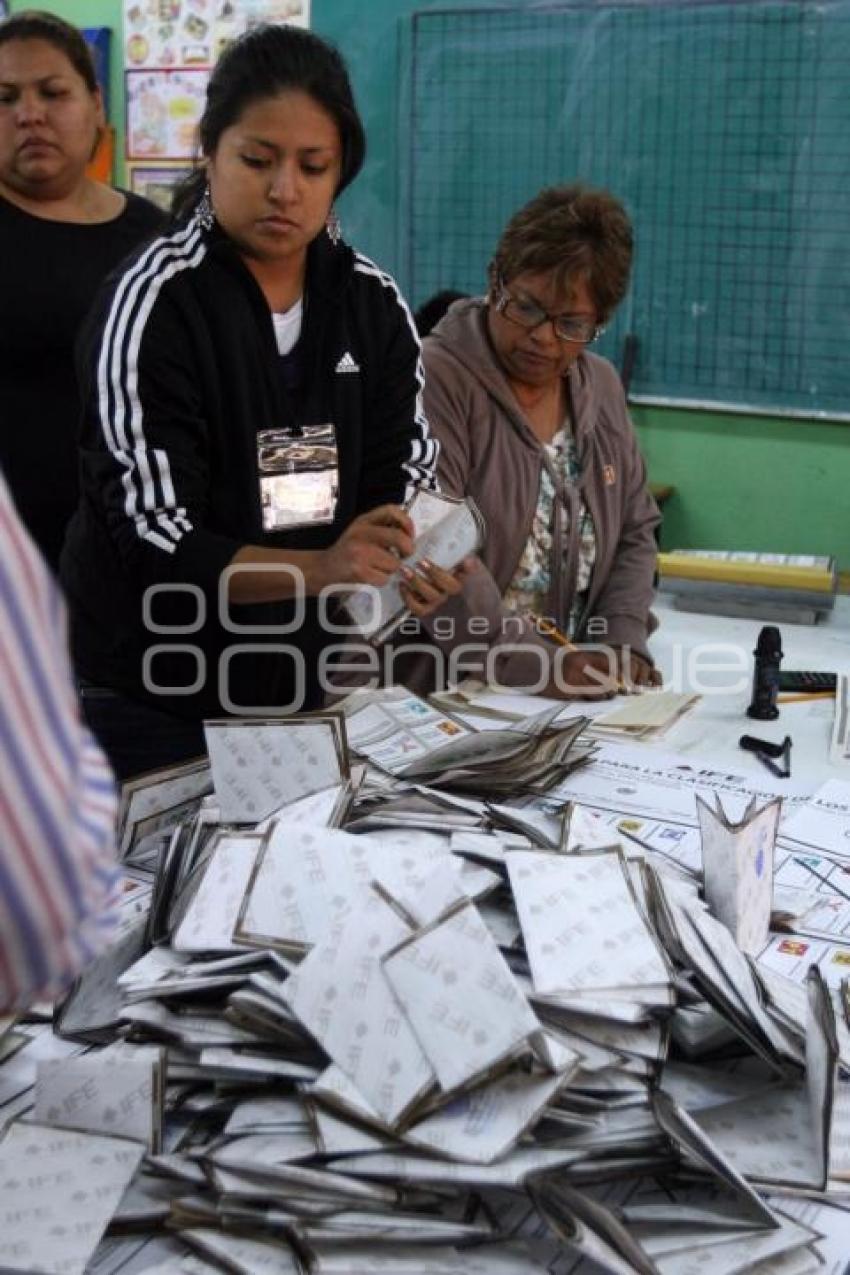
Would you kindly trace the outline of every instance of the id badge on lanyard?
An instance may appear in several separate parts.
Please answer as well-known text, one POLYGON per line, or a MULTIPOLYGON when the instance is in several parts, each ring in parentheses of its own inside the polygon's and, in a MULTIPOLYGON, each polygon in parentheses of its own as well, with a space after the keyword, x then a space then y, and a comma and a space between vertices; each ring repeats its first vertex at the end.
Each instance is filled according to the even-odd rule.
POLYGON ((335 516, 338 497, 338 451, 334 425, 330 423, 305 426, 298 435, 282 429, 260 431, 257 436, 259 482, 263 529, 270 532, 330 524, 335 516))

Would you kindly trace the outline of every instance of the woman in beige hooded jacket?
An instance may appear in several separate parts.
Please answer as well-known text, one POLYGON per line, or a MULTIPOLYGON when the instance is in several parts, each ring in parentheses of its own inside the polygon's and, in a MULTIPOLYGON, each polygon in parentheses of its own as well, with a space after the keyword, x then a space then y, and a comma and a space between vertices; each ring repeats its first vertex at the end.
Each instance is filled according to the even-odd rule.
MULTIPOLYGON (((611 693, 617 684, 652 685, 660 681, 647 649, 659 513, 646 485, 646 474, 616 369, 587 349, 626 292, 632 256, 632 231, 625 209, 608 193, 571 186, 546 189, 510 219, 491 262, 488 297, 458 301, 424 343, 426 413, 441 447, 438 474, 443 492, 473 498, 486 520, 486 538, 477 568, 467 578, 464 591, 424 622, 430 636, 445 657, 455 655, 448 681, 467 675, 565 697, 611 693)), ((422 666, 411 682, 423 686, 422 666)))

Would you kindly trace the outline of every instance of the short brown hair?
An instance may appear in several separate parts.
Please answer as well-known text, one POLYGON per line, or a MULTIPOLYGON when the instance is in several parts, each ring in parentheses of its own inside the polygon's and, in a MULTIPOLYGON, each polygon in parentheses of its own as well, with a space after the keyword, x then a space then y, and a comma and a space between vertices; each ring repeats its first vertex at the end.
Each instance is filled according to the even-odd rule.
POLYGON ((558 288, 566 292, 580 279, 585 281, 597 307, 599 320, 604 322, 623 299, 629 283, 633 246, 631 222, 622 204, 608 192, 573 184, 546 188, 513 215, 502 234, 489 267, 490 285, 494 288, 500 281, 507 283, 522 273, 550 271, 558 288))
POLYGON ((49 12, 36 10, 26 10, 15 14, 0 23, 0 45, 16 40, 43 40, 61 51, 84 81, 89 91, 94 94, 98 88, 93 59, 88 44, 78 28, 49 12))

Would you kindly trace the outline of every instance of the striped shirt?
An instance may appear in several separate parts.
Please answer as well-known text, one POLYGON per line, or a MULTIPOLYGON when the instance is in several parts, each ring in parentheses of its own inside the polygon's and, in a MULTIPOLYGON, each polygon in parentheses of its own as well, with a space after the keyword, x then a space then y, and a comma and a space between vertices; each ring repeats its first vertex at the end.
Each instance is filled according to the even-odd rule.
POLYGON ((4 480, 0 477, 0 804, 0 1012, 22 1008, 35 999, 55 998, 116 933, 120 876, 116 863, 114 782, 105 759, 81 721, 67 652, 65 610, 58 590, 18 516, 4 480))

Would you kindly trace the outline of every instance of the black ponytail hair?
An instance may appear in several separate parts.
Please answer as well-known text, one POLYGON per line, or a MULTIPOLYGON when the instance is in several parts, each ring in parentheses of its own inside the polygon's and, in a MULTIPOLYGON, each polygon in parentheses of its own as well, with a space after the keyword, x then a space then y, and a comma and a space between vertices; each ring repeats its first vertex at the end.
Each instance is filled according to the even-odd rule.
MULTIPOLYGON (((337 195, 351 183, 363 165, 366 150, 365 133, 354 100, 346 66, 338 50, 308 30, 285 24, 260 24, 227 45, 211 75, 207 89, 206 104, 199 126, 200 152, 206 158, 214 154, 223 132, 235 123, 251 103, 291 90, 302 91, 314 99, 335 121, 341 139, 342 159, 337 195)), ((206 184, 205 168, 200 164, 175 190, 171 211, 177 219, 187 217, 198 204, 206 184)))

